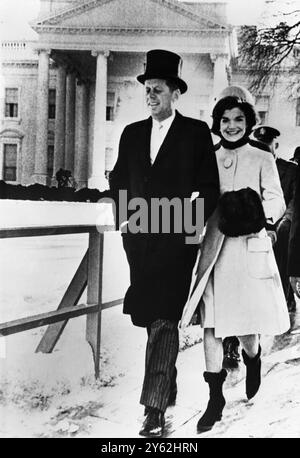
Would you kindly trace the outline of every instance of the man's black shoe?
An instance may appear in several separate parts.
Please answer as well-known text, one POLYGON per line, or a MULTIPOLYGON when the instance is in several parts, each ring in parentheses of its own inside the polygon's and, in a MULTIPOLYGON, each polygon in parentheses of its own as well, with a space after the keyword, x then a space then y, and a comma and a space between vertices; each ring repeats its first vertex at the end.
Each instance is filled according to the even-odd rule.
POLYGON ((164 414, 163 412, 155 408, 150 407, 149 409, 148 407, 148 412, 143 424, 143 426, 139 433, 141 436, 150 437, 162 437, 164 430, 165 421, 164 414))

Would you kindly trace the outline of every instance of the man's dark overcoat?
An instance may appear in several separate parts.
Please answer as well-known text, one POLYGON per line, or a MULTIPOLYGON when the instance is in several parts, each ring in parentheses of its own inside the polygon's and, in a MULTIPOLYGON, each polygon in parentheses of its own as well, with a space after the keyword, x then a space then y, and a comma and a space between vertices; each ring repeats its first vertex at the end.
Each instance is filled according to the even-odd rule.
POLYGON ((284 196, 287 209, 284 216, 290 220, 292 219, 292 215, 293 211, 292 206, 293 202, 293 198, 296 186, 297 169, 297 165, 291 162, 292 161, 287 161, 281 158, 277 158, 276 163, 280 179, 280 181, 284 196))
POLYGON ((291 228, 290 233, 289 252, 288 261, 288 275, 298 277, 300 276, 300 164, 298 164, 297 169, 297 183, 294 198, 294 210, 292 218, 291 228))
POLYGON ((293 297, 289 281, 289 276, 287 271, 288 257, 288 250, 291 222, 294 209, 294 196, 296 184, 297 166, 293 163, 280 158, 276 158, 276 163, 285 200, 286 206, 286 210, 282 218, 277 222, 276 226, 277 240, 274 246, 274 252, 280 275, 286 298, 289 306, 291 299, 293 302, 293 297))
MULTIPOLYGON (((126 126, 120 140, 118 160, 110 176, 110 187, 116 202, 119 189, 127 190, 129 199, 137 197, 146 199, 149 204, 151 198, 189 198, 193 192, 199 192, 199 196, 204 198, 205 221, 216 207, 219 194, 219 181, 216 160, 210 132, 206 123, 183 116, 178 111, 152 166, 150 162, 150 144, 152 124, 152 118, 126 126)), ((124 300, 124 313, 131 315, 132 321, 136 326, 147 326, 157 319, 179 320, 189 292, 192 271, 196 259, 198 246, 194 244, 185 244, 185 233, 180 234, 122 233, 123 242, 130 268, 130 279, 131 283, 124 300)))

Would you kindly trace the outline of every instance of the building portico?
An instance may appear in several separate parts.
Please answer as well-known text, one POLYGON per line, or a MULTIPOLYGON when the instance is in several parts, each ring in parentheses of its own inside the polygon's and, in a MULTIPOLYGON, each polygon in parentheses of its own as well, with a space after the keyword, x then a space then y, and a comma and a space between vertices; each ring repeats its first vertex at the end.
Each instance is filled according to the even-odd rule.
POLYGON ((148 116, 142 87, 136 80, 136 75, 143 72, 146 52, 153 48, 166 49, 180 54, 183 59, 182 77, 188 82, 189 90, 179 101, 178 108, 187 115, 208 121, 213 98, 228 84, 228 67, 235 52, 231 45, 232 28, 227 24, 224 3, 200 3, 194 4, 170 0, 87 0, 77 1, 41 0, 41 15, 31 26, 39 35, 34 46, 38 54, 38 85, 36 93, 36 133, 33 172, 30 181, 43 184, 55 184, 55 174, 60 167, 71 171, 78 188, 86 186, 103 190, 108 188, 106 172, 111 170, 117 157, 117 150, 120 134, 125 125, 148 116), (53 170, 51 178, 47 160, 49 125, 48 113, 50 80, 49 69, 54 66, 55 70, 56 108, 54 135, 53 170))

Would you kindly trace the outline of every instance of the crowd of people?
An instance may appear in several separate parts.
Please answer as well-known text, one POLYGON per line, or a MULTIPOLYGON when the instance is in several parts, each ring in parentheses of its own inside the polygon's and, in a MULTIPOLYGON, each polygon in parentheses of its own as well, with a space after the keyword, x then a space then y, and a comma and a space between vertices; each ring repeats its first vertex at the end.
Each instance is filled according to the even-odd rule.
MULTIPOLYGON (((188 87, 181 77, 182 58, 175 53, 163 50, 152 50, 147 53, 145 71, 136 79, 145 86, 146 101, 151 114, 149 118, 126 126, 120 140, 118 159, 110 177, 110 192, 117 205, 123 205, 118 199, 120 190, 127 190, 131 214, 138 208, 132 203, 142 198, 151 206, 151 199, 190 200, 196 212, 198 198, 204 199, 204 216, 205 232, 199 243, 186 243, 186 231, 176 232, 176 212, 170 212, 170 231, 166 234, 160 225, 155 233, 129 230, 128 220, 117 220, 130 269, 130 285, 124 298, 124 313, 129 314, 134 325, 144 327, 147 332, 144 378, 140 402, 144 407, 145 418, 139 434, 148 437, 162 437, 165 432, 165 410, 177 400, 177 375, 176 362, 179 345, 179 328, 188 325, 197 312, 204 335, 204 354, 206 369, 203 376, 209 387, 209 398, 207 406, 197 423, 197 433, 209 431, 221 418, 226 402, 223 385, 227 375, 226 362, 239 360, 239 344, 243 362, 246 366, 245 393, 248 399, 253 398, 259 389, 261 382, 261 335, 280 335, 290 328, 289 312, 296 308, 294 294, 300 298, 300 174, 299 169, 300 147, 296 148, 293 158, 287 162, 278 156, 280 132, 272 126, 261 125, 252 95, 240 86, 230 86, 221 93, 213 109, 211 131, 205 122, 183 116, 173 106, 188 87), (219 137, 220 141, 214 146, 211 133, 219 137)), ((154 217, 149 210, 148 218, 154 217)))

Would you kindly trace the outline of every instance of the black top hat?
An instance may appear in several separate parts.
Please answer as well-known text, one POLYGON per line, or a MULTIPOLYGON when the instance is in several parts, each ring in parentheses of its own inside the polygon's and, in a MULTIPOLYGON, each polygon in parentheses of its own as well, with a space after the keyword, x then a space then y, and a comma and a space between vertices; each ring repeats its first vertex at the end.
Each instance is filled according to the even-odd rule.
POLYGON ((181 93, 185 93, 187 90, 187 84, 179 77, 181 76, 182 60, 180 56, 174 53, 169 51, 156 49, 157 50, 152 50, 147 53, 147 57, 145 73, 137 76, 137 80, 141 83, 144 84, 147 79, 170 79, 177 83, 181 93))
POLYGON ((258 126, 253 132, 253 136, 258 140, 263 142, 267 142, 267 143, 271 141, 275 138, 279 136, 280 136, 280 131, 272 127, 264 125, 260 126, 258 126))

